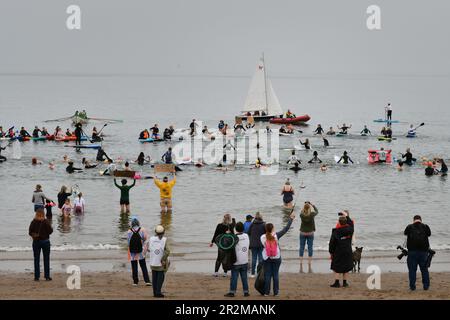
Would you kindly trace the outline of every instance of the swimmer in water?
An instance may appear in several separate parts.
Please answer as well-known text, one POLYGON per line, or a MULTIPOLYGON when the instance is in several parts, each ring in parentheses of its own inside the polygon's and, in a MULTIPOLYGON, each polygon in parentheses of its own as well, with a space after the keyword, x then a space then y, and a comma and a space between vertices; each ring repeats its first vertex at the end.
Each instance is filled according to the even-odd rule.
POLYGON ((325 134, 330 135, 335 135, 336 133, 333 128, 334 127, 330 127, 327 133, 325 134))
POLYGON ((313 158, 309 161, 308 162, 309 164, 316 163, 322 163, 322 160, 318 158, 318 153, 319 152, 315 151, 313 153, 313 158))
POLYGON ((69 163, 68 161, 68 166, 66 168, 66 172, 70 174, 74 173, 76 171, 82 171, 82 169, 80 168, 76 168, 73 166, 74 164, 71 160, 69 163))
POLYGON ((292 150, 291 155, 288 160, 287 163, 288 164, 295 165, 296 163, 301 164, 301 160, 295 155, 295 150, 292 150))
POLYGON ((341 163, 342 160, 343 162, 343 164, 349 164, 349 160, 353 165, 354 162, 353 161, 348 155, 347 151, 344 151, 343 156, 341 156, 341 157, 337 163, 341 163))
POLYGON ((306 150, 310 150, 311 148, 310 143, 308 138, 306 138, 304 144, 301 140, 300 138, 299 140, 300 144, 304 146, 306 150))
POLYGON ((322 172, 326 172, 328 169, 327 165, 325 164, 323 164, 320 169, 322 172))
POLYGON ((295 166, 288 169, 291 170, 295 172, 296 173, 301 170, 303 170, 299 167, 299 163, 297 162, 293 165, 295 166))
POLYGON ((341 126, 343 127, 339 127, 339 125, 336 127, 340 130, 340 134, 348 134, 348 129, 349 129, 353 126, 351 125, 347 126, 345 123, 341 126))
POLYGON ((367 125, 364 125, 364 129, 361 131, 361 135, 372 135, 370 130, 367 128, 367 125))

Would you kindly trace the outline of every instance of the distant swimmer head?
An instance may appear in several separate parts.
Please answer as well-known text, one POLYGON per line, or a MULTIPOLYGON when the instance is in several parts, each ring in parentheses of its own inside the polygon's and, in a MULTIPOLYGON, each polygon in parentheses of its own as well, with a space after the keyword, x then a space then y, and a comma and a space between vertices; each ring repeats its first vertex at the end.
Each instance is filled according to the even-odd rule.
POLYGON ((292 153, 290 154, 295 155, 295 149, 290 152, 292 153))
POLYGON ((163 235, 165 231, 164 227, 162 225, 158 225, 157 227, 156 225, 155 232, 158 235, 163 235))
POLYGON ((122 185, 126 185, 127 184, 127 180, 126 179, 122 179, 121 181, 122 185))
POLYGON ((342 154, 347 155, 348 154, 347 151, 343 151, 345 152, 342 154))
POLYGON ((38 161, 36 157, 33 157, 32 160, 32 165, 37 165, 38 163, 38 161))
POLYGON ((318 156, 318 152, 316 151, 314 151, 313 154, 313 156, 318 156))
POLYGON ((129 167, 129 162, 127 162, 129 161, 125 162, 125 167, 129 167))
POLYGON ((321 171, 324 172, 328 170, 326 169, 328 169, 326 165, 322 165, 321 167, 321 171))

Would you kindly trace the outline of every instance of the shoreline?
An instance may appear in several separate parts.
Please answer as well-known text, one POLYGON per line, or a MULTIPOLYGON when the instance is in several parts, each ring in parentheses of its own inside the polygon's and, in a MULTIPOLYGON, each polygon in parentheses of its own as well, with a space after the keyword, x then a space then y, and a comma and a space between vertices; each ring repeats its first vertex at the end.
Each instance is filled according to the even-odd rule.
MULTIPOLYGON (((90 250, 68 251, 51 251, 51 273, 64 273, 69 265, 78 265, 83 272, 130 272, 130 264, 128 260, 126 250, 90 250)), ((184 253, 175 252, 171 254, 171 262, 170 273, 187 273, 212 274, 217 253, 217 250, 205 250, 204 252, 184 253)), ((396 251, 371 251, 362 253, 361 266, 361 272, 365 272, 370 265, 377 265, 383 273, 390 272, 396 272, 403 273, 407 272, 406 257, 401 260, 396 259, 400 252, 396 251)), ((31 251, 22 251, 20 252, 0 252, 0 273, 25 273, 33 271, 33 257, 31 251)), ((283 250, 282 255, 283 261, 281 265, 280 273, 298 273, 300 269, 300 262, 297 251, 283 250)), ((438 250, 432 261, 430 272, 450 272, 450 250, 438 250)), ((324 274, 331 274, 329 256, 327 252, 319 251, 314 254, 311 273, 324 274)), ((308 272, 306 254, 303 265, 305 272, 308 272)), ((43 267, 41 256, 41 268, 43 267)))
MULTIPOLYGON (((168 272, 163 288, 163 292, 166 296, 165 300, 220 300, 230 302, 236 301, 255 300, 265 301, 270 300, 379 300, 450 300, 450 272, 440 273, 430 272, 431 286, 428 291, 422 290, 420 274, 418 277, 417 290, 412 293, 408 288, 408 275, 404 273, 386 273, 381 275, 381 290, 369 290, 366 285, 368 274, 349 274, 350 288, 330 288, 329 286, 333 279, 333 275, 288 273, 280 273, 280 293, 278 297, 263 297, 254 288, 254 279, 249 279, 250 297, 244 297, 240 281, 235 298, 225 298, 224 294, 228 292, 230 277, 222 277, 214 278, 210 275, 204 275, 196 273, 174 273, 168 272)), ((81 288, 77 290, 68 290, 66 283, 70 274, 54 273, 52 282, 42 281, 34 282, 32 272, 25 278, 23 273, 6 273, 0 272, 0 285, 2 292, 0 300, 153 300, 152 287, 146 287, 143 283, 141 273, 139 286, 133 288, 130 272, 95 272, 81 273, 81 288)))

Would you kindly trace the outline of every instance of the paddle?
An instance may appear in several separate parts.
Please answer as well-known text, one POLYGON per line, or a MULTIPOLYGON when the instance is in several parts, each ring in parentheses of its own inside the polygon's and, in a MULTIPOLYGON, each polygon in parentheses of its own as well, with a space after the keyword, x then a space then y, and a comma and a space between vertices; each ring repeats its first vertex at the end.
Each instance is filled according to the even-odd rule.
MULTIPOLYGON (((413 131, 415 131, 419 128, 425 125, 425 123, 421 123, 420 125, 413 129, 413 131)), ((408 132, 407 135, 409 132, 410 131, 411 131, 410 129, 408 132)))

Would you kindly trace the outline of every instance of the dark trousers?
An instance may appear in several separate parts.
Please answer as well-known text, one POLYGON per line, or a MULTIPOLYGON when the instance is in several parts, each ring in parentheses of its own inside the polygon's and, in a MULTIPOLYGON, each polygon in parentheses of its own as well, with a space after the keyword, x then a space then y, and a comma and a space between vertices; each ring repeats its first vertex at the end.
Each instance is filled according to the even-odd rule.
POLYGON ((274 295, 278 295, 279 291, 279 270, 281 263, 281 258, 277 259, 269 259, 268 257, 268 259, 264 261, 264 291, 266 295, 270 295, 270 286, 272 278, 273 280, 273 291, 274 295))
POLYGON ((409 251, 407 258, 407 264, 409 272, 409 285, 412 290, 416 289, 416 283, 417 267, 419 266, 422 276, 423 289, 429 289, 430 283, 429 274, 427 264, 428 252, 424 251, 409 251))
POLYGON ((154 296, 160 295, 162 294, 161 292, 165 276, 165 272, 163 271, 158 271, 152 270, 152 283, 154 296))
POLYGON ((131 262, 132 272, 132 276, 134 284, 138 284, 139 281, 138 276, 138 262, 139 262, 145 283, 149 283, 150 282, 149 277, 148 270, 147 268, 145 259, 142 259, 138 261, 136 260, 132 260, 131 262))
POLYGON ((40 277, 40 257, 41 249, 43 253, 44 267, 44 276, 46 279, 50 278, 50 241, 48 240, 35 240, 32 244, 34 259, 34 269, 35 279, 39 279, 40 277))
POLYGON ((236 293, 239 275, 241 277, 243 288, 244 293, 248 293, 249 291, 247 276, 248 264, 243 264, 245 265, 234 265, 232 268, 231 272, 230 289, 230 293, 236 293))
POLYGON ((218 253, 215 264, 215 272, 217 273, 219 271, 220 267, 221 266, 225 255, 224 251, 218 248, 218 253))
POLYGON ((252 257, 251 272, 252 275, 255 275, 257 268, 257 264, 259 264, 263 262, 263 259, 262 254, 263 248, 251 248, 252 257))

